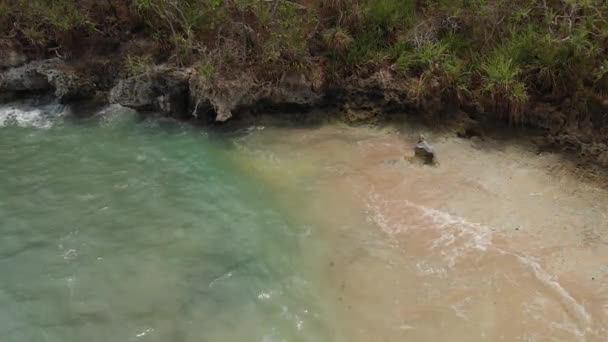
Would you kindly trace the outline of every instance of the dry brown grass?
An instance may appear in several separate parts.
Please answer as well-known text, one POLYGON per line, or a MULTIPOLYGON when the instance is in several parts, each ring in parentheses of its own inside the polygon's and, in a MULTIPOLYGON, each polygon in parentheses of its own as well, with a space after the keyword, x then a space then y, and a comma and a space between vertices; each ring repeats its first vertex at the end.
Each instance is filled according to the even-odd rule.
POLYGON ((353 43, 353 39, 351 35, 344 29, 340 28, 333 28, 325 31, 322 35, 323 40, 326 48, 330 50, 334 50, 339 52, 343 52, 349 49, 353 43))

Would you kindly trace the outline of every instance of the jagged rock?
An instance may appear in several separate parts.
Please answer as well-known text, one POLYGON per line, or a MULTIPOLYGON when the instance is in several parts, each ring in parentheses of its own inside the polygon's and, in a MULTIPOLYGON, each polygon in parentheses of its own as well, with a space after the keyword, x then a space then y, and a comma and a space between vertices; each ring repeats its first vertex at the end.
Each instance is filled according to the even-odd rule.
POLYGON ((561 149, 576 152, 580 152, 581 150, 582 142, 574 135, 564 133, 556 135, 552 136, 553 140, 561 149))
POLYGON ((408 87, 407 80, 400 75, 397 75, 388 70, 380 70, 367 77, 363 78, 356 76, 350 77, 341 81, 340 85, 349 93, 350 97, 349 101, 366 101, 369 105, 369 101, 386 103, 393 102, 403 104, 413 104, 414 100, 408 97, 408 87))
POLYGON ((472 119, 467 116, 465 116, 460 122, 458 126, 457 133, 456 131, 458 137, 466 139, 470 139, 474 137, 484 137, 483 129, 481 125, 478 121, 472 119))
POLYGON ((69 67, 62 63, 55 65, 51 65, 41 68, 40 71, 47 79, 54 89, 55 96, 63 102, 63 101, 75 99, 88 98, 95 94, 96 87, 94 83, 88 75, 84 75, 69 67))
POLYGON ((566 115, 555 106, 547 103, 538 102, 533 104, 532 108, 523 116, 524 122, 535 127, 542 128, 554 133, 559 132, 566 123, 567 119, 566 115))
POLYGON ((32 63, 16 68, 12 68, 0 73, 0 92, 35 91, 51 90, 52 86, 45 74, 43 74, 40 70, 43 64, 48 62, 32 62, 32 63))
POLYGON ((414 148, 415 156, 420 159, 426 164, 436 164, 436 154, 434 148, 426 141, 425 137, 421 135, 417 143, 414 148))
POLYGON ((209 78, 192 77, 190 82, 191 96, 191 103, 209 102, 213 107, 216 114, 215 121, 222 122, 226 121, 232 117, 235 110, 240 107, 248 106, 263 100, 267 100, 271 103, 280 104, 313 105, 321 100, 322 96, 316 89, 314 83, 303 75, 291 75, 282 77, 277 83, 271 84, 256 82, 250 73, 242 73, 235 76, 228 77, 221 75, 209 78))
POLYGON ((390 110, 415 109, 425 116, 432 116, 442 111, 445 107, 441 96, 436 96, 439 92, 439 83, 437 79, 433 78, 429 79, 426 84, 424 93, 419 93, 420 85, 420 78, 407 76, 389 69, 383 69, 373 73, 367 77, 361 77, 357 75, 352 76, 339 81, 337 86, 345 90, 344 102, 354 102, 355 106, 364 101, 368 106, 372 102, 375 106, 390 110))
POLYGON ((366 107, 359 108, 353 108, 351 104, 346 104, 344 107, 344 118, 347 122, 352 123, 370 122, 377 118, 379 114, 378 110, 375 108, 364 108, 366 107))
POLYGON ((188 102, 188 83, 190 76, 189 70, 177 70, 163 67, 159 67, 148 74, 128 78, 120 80, 110 91, 110 102, 140 111, 155 111, 167 115, 181 117, 186 114, 188 102))
POLYGON ((204 101, 208 101, 213 107, 216 114, 215 121, 222 122, 226 121, 232 117, 232 111, 238 106, 247 105, 252 103, 260 96, 256 94, 255 83, 253 77, 245 72, 235 77, 227 78, 220 75, 210 78, 193 77, 190 82, 191 96, 192 96, 191 103, 197 103, 204 101))
POLYGON ((61 101, 77 98, 85 98, 93 95, 95 91, 95 86, 91 79, 65 64, 62 60, 56 59, 48 59, 50 60, 35 61, 19 67, 7 69, 0 74, 0 92, 48 92, 53 91, 55 96, 61 101))
POLYGON ((317 87, 314 83, 302 74, 291 74, 283 77, 275 86, 271 87, 271 93, 265 95, 276 103, 285 103, 303 105, 311 105, 317 103, 321 98, 321 94, 316 91, 317 87))

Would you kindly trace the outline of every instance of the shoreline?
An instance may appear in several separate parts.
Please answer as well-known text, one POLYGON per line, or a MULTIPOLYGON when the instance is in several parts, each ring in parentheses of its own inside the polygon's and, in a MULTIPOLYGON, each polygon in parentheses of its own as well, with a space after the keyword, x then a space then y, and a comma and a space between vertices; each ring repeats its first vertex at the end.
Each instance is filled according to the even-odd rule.
MULTIPOLYGON (((189 116, 184 112, 168 112, 143 110, 129 102, 114 102, 107 91, 98 88, 93 97, 75 98, 63 98, 48 90, 30 90, 11 93, 0 87, 0 104, 6 104, 32 101, 32 106, 55 103, 64 104, 70 106, 75 115, 86 117, 80 111, 89 112, 115 104, 135 110, 142 118, 151 117, 166 117, 219 132, 227 132, 239 130, 254 125, 274 125, 278 127, 315 127, 330 123, 340 122, 350 126, 369 125, 379 127, 397 127, 405 123, 446 136, 456 136, 466 140, 474 139, 481 149, 491 147, 484 143, 488 138, 498 141, 527 144, 540 155, 547 152, 558 153, 570 162, 571 172, 577 176, 608 188, 608 146, 602 143, 585 143, 577 139, 576 135, 568 139, 568 135, 554 127, 550 128, 532 123, 514 126, 499 116, 486 116, 482 113, 469 114, 458 108, 445 108, 438 112, 422 112, 403 103, 399 106, 383 97, 379 97, 378 89, 372 90, 359 89, 355 93, 366 97, 358 99, 352 95, 329 99, 331 92, 326 93, 322 102, 308 106, 291 103, 274 103, 264 99, 247 106, 239 106, 230 120, 218 122, 213 119, 214 111, 208 108, 212 116, 200 117, 189 116), (354 101, 358 103, 357 113, 354 109, 354 101)), ((186 102, 179 107, 185 110, 192 105, 187 98, 183 98, 186 102)), ((2 75, 15 70, 0 71, 0 85, 2 75)), ((32 75, 21 75, 25 81, 32 75)), ((597 137, 585 137, 592 140, 597 137)), ((347 92, 342 90, 343 95, 347 92)))
POLYGON ((0 7, 0 103, 16 96, 48 95, 61 103, 91 102, 119 104, 137 110, 213 126, 263 112, 291 113, 294 121, 310 121, 314 112, 334 113, 338 119, 351 123, 384 122, 392 118, 415 117, 431 125, 454 124, 462 137, 482 136, 485 125, 500 125, 505 131, 516 125, 540 130, 536 144, 546 149, 565 150, 577 155, 583 163, 608 166, 608 73, 606 33, 608 5, 597 1, 583 4, 561 1, 540 4, 532 0, 514 4, 507 2, 454 2, 381 0, 299 1, 137 1, 113 0, 100 3, 68 0, 59 2, 10 1, 0 7))

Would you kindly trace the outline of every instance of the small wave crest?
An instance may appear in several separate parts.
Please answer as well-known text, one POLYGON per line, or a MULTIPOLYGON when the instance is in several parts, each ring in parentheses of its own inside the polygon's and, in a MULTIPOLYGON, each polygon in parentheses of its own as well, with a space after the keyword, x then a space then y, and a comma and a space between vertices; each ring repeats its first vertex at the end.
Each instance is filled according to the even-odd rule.
POLYGON ((24 105, 10 105, 0 106, 0 127, 14 126, 21 127, 27 127, 43 129, 47 129, 53 126, 54 121, 59 117, 65 116, 69 111, 68 107, 61 105, 49 105, 38 107, 32 107, 24 105))
POLYGON ((111 104, 93 111, 91 118, 103 126, 107 126, 111 127, 124 125, 125 124, 129 124, 135 120, 136 116, 136 111, 122 106, 118 104, 111 104))

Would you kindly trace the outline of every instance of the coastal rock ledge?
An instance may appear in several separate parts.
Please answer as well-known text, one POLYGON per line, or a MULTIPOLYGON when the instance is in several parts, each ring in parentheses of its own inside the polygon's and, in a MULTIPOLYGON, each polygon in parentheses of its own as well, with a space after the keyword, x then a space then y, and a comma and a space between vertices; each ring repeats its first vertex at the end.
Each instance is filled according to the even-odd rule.
POLYGON ((188 84, 190 76, 190 71, 186 70, 178 70, 170 68, 158 67, 148 73, 124 79, 120 79, 114 87, 110 90, 109 99, 110 103, 114 103, 140 111, 158 112, 164 115, 169 116, 173 115, 179 117, 183 117, 188 107, 188 95, 189 91, 188 84))
POLYGON ((19 65, 23 59, 18 57, 14 57, 12 61, 4 62, 3 66, 10 65, 18 65, 19 66, 5 68, 0 71, 0 93, 52 93, 60 102, 67 102, 73 100, 93 97, 97 87, 90 77, 58 58, 31 62, 23 65, 19 65))
MULTIPOLYGON (((363 78, 354 76, 328 83, 321 71, 308 74, 285 74, 275 82, 261 82, 245 71, 205 78, 192 69, 165 65, 152 66, 143 74, 126 77, 115 60, 98 59, 69 61, 59 58, 30 61, 17 51, 8 49, 0 53, 0 102, 17 96, 50 95, 62 103, 93 100, 118 104, 143 112, 153 112, 183 120, 196 120, 210 123, 245 117, 247 113, 263 112, 269 109, 281 113, 292 111, 309 115, 317 107, 337 118, 354 123, 376 123, 385 118, 396 118, 417 115, 427 119, 431 117, 442 121, 467 122, 467 128, 458 133, 462 138, 481 134, 480 122, 497 122, 508 123, 502 115, 478 107, 467 109, 471 116, 438 97, 418 99, 412 91, 412 80, 390 70, 382 70, 363 78)), ((583 115, 572 115, 573 102, 566 99, 560 102, 532 101, 521 124, 541 130, 545 136, 536 140, 540 146, 573 152, 584 161, 608 167, 608 100, 599 98, 593 110, 583 115)))

